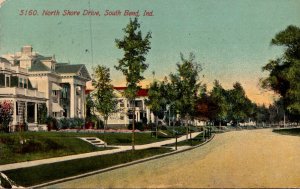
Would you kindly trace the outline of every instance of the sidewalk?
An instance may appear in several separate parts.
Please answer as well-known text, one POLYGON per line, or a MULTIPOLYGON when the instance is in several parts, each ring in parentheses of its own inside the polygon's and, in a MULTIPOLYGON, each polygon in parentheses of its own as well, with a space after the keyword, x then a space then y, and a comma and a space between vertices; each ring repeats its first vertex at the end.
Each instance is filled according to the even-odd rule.
MULTIPOLYGON (((0 165, 0 172, 3 171, 15 169, 24 168, 34 166, 59 162, 77 159, 90 157, 95 156, 110 154, 126 151, 131 150, 133 146, 107 146, 110 147, 116 147, 117 149, 106 150, 102 151, 86 153, 82 154, 71 155, 67 156, 44 159, 32 161, 23 162, 10 164, 0 165)), ((135 149, 138 150, 157 147, 160 147, 164 145, 169 144, 175 143, 176 139, 174 138, 175 139, 171 139, 153 143, 141 145, 135 145, 135 149)), ((177 139, 178 142, 186 140, 186 135, 182 136, 177 139)), ((192 133, 192 138, 196 137, 197 135, 201 133, 202 132, 194 132, 196 133, 192 133)))

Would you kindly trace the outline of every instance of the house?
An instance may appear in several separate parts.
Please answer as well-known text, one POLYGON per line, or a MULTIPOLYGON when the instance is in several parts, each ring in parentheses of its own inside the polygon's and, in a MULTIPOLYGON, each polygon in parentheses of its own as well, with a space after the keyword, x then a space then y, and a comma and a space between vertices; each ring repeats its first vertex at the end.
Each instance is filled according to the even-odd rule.
MULTIPOLYGON (((129 101, 124 95, 124 91, 127 87, 114 87, 114 93, 116 97, 117 105, 116 112, 111 114, 108 119, 107 121, 108 127, 113 128, 127 128, 128 125, 132 123, 133 115, 133 102, 129 102, 129 101)), ((135 121, 138 122, 142 122, 149 123, 154 120, 154 117, 150 110, 146 105, 146 101, 148 98, 148 89, 140 89, 137 93, 137 95, 134 102, 135 104, 135 121)), ((93 90, 88 90, 87 93, 93 93, 93 90)))
POLYGON ((29 129, 38 128, 38 107, 46 103, 47 99, 45 93, 39 91, 33 88, 31 83, 29 79, 29 74, 27 70, 17 65, 12 64, 11 62, 6 59, 1 57, 0 60, 0 101, 1 103, 5 102, 9 103, 12 108, 12 122, 10 127, 10 131, 15 131, 16 127, 24 122, 28 123, 29 129))
POLYGON ((48 116, 59 118, 66 117, 71 118, 75 117, 84 118, 86 113, 85 104, 86 101, 85 96, 86 82, 91 80, 89 73, 84 64, 79 64, 61 63, 57 62, 55 56, 45 56, 33 51, 32 46, 22 46, 21 52, 17 52, 13 54, 6 54, 1 57, 6 63, 8 65, 18 70, 22 70, 22 76, 19 77, 20 85, 29 87, 30 82, 30 87, 40 94, 41 92, 43 95, 44 103, 46 103, 48 116))

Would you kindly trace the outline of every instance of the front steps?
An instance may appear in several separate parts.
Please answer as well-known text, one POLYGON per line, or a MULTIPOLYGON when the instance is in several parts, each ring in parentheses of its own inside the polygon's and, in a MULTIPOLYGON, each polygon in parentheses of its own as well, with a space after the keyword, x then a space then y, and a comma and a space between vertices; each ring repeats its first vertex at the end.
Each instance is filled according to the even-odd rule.
POLYGON ((79 137, 80 139, 93 145, 97 147, 106 147, 107 145, 107 143, 96 137, 79 137))

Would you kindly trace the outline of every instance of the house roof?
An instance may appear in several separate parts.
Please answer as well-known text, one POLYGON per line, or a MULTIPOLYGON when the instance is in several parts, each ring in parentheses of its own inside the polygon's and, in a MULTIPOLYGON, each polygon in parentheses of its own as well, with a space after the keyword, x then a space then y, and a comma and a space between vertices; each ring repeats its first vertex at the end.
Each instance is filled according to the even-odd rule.
MULTIPOLYGON (((60 63, 56 63, 55 65, 55 69, 54 71, 59 74, 71 74, 80 75, 88 79, 91 79, 89 74, 84 64, 78 64, 60 63)), ((29 71, 50 71, 52 70, 41 62, 44 60, 51 60, 54 58, 52 57, 45 57, 40 55, 35 59, 34 59, 33 63, 29 71)))
POLYGON ((57 63, 55 67, 55 71, 58 73, 78 73, 83 66, 85 65, 81 64, 73 64, 61 63, 57 63))
MULTIPOLYGON (((148 89, 141 89, 137 92, 137 96, 140 97, 147 97, 148 95, 148 89)), ((127 87, 114 87, 115 90, 120 91, 124 91, 127 87)), ((95 90, 93 89, 86 89, 85 92, 85 94, 89 94, 93 92, 95 90)))
POLYGON ((50 71, 50 68, 49 68, 42 63, 41 61, 44 60, 50 60, 53 58, 51 57, 47 57, 40 55, 38 55, 34 60, 32 65, 30 69, 28 70, 31 71, 50 71))
POLYGON ((6 58, 0 57, 0 62, 10 63, 6 58))
POLYGON ((50 68, 49 68, 40 62, 34 62, 30 69, 28 70, 31 71, 50 71, 50 68))
MULTIPOLYGON (((144 97, 148 96, 148 89, 141 89, 137 92, 137 96, 140 97, 144 97)), ((115 87, 113 88, 119 91, 123 91, 128 87, 115 87)))

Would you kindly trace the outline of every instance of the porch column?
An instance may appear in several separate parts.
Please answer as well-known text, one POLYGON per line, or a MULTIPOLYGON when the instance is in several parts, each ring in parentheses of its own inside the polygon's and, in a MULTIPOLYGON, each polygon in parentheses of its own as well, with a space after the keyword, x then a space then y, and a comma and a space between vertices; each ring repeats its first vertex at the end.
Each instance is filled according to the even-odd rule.
POLYGON ((27 123, 28 112, 27 107, 27 103, 25 100, 25 104, 24 117, 25 117, 24 122, 27 123))
POLYGON ((76 99, 76 87, 74 83, 70 83, 70 117, 73 118, 77 116, 77 112, 76 99))
POLYGON ((85 86, 83 86, 82 85, 81 90, 82 88, 81 93, 82 91, 81 96, 81 117, 84 118, 86 117, 86 109, 85 111, 86 107, 85 90, 85 86))
POLYGON ((13 100, 13 120, 12 125, 17 125, 17 100, 13 100))
POLYGON ((140 111, 139 109, 136 113, 136 122, 139 122, 140 120, 139 121, 140 117, 140 111))
POLYGON ((34 117, 34 123, 37 124, 38 123, 37 118, 38 104, 39 103, 35 103, 34 117))
POLYGON ((146 113, 147 123, 150 123, 151 120, 150 115, 151 113, 149 108, 146 108, 146 113))
POLYGON ((127 124, 129 123, 128 114, 127 115, 128 109, 128 105, 127 107, 128 103, 128 102, 126 98, 124 98, 124 111, 122 112, 124 115, 124 119, 125 117, 124 122, 125 128, 127 128, 127 124))

